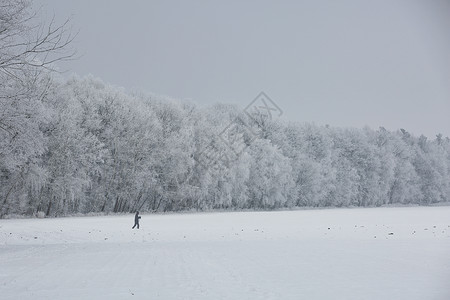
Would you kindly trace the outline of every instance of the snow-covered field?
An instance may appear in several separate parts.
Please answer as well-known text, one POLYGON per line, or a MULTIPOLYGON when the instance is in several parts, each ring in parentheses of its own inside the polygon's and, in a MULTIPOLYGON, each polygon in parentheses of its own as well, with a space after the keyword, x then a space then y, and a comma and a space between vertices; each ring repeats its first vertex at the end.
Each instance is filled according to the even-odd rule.
POLYGON ((450 300, 450 207, 412 207, 403 208, 340 209, 269 212, 255 212, 143 215, 141 221, 141 229, 132 231, 133 215, 122 216, 38 219, 0 220, 0 299, 309 299, 439 299, 450 300))

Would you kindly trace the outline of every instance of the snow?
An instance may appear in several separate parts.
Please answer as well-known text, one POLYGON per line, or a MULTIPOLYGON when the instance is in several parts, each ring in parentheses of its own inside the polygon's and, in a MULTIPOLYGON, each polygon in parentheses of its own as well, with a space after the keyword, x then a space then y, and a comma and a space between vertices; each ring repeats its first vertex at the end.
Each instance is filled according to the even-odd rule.
POLYGON ((403 207, 396 208, 302 210, 270 212, 250 212, 142 215, 140 230, 132 229, 134 215, 121 216, 0 220, 0 299, 409 299, 450 299, 450 207, 403 207))

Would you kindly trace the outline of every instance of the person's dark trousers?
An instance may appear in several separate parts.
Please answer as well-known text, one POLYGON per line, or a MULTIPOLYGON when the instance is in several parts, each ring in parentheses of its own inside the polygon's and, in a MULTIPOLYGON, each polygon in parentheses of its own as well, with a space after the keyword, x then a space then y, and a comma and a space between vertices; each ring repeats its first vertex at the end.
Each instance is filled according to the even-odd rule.
POLYGON ((137 229, 139 229, 139 223, 135 223, 133 227, 131 228, 134 229, 137 225, 137 229))

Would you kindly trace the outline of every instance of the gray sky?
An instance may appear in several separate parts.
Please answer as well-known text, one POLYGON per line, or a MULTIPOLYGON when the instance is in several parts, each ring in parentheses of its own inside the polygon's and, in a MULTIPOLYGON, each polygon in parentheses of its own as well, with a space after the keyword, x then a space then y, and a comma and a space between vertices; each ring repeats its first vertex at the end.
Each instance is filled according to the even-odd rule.
POLYGON ((431 137, 440 132, 450 137, 450 1, 384 0, 378 1, 164 1, 35 0, 35 5, 40 6, 43 17, 50 18, 55 14, 59 22, 72 15, 72 26, 80 31, 74 45, 82 58, 64 64, 63 68, 81 75, 91 74, 117 86, 165 95, 181 99, 190 99, 202 105, 218 102, 237 103, 244 107, 261 91, 265 91, 284 111, 283 117, 289 120, 304 121, 343 127, 383 126, 390 130, 404 128, 416 135, 423 134, 431 137))

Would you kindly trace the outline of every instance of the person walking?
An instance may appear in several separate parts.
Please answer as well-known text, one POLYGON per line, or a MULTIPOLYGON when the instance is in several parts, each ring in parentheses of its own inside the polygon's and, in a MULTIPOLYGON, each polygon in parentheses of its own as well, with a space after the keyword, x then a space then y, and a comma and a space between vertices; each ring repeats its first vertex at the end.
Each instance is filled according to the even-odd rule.
POLYGON ((139 211, 136 211, 135 218, 135 223, 133 227, 131 228, 134 229, 137 225, 137 229, 139 229, 139 218, 140 220, 141 216, 139 216, 139 211))

